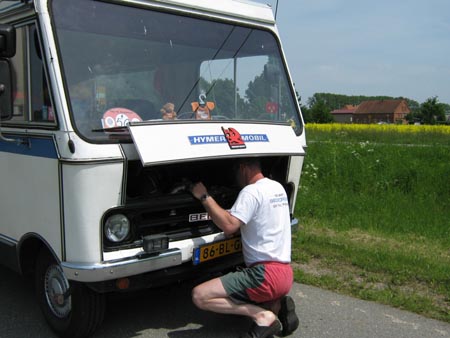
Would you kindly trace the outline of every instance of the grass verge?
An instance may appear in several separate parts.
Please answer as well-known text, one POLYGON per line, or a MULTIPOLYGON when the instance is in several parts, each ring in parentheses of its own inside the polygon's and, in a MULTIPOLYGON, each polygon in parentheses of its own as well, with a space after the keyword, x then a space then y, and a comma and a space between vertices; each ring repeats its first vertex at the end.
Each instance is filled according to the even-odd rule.
POLYGON ((348 230, 337 232, 327 228, 319 226, 313 221, 305 222, 294 236, 293 257, 296 281, 307 284, 313 285, 364 299, 378 302, 421 314, 431 318, 450 322, 450 252, 437 243, 432 244, 426 239, 413 237, 398 239, 373 234, 359 230, 348 230))
POLYGON ((345 138, 331 130, 320 129, 316 126, 308 133, 309 145, 296 207, 296 215, 300 222, 299 230, 293 235, 293 257, 296 281, 408 310, 436 319, 450 322, 450 184, 450 160, 449 135, 445 132, 437 136, 434 128, 432 138, 422 135, 419 140, 404 130, 393 138, 393 129, 389 129, 384 135, 382 130, 376 130, 376 143, 364 139, 364 128, 359 126, 353 134, 351 127, 345 127, 345 138), (402 143, 402 135, 409 144, 402 143))

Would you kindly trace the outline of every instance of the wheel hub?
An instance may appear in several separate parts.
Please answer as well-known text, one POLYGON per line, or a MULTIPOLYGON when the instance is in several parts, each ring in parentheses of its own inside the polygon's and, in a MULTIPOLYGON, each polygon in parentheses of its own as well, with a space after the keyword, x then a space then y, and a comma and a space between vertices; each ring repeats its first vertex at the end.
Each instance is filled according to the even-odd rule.
POLYGON ((59 266, 55 265, 50 265, 46 273, 44 285, 45 289, 45 294, 47 302, 53 314, 59 318, 63 318, 68 316, 71 310, 71 298, 69 294, 69 283, 64 275, 62 270, 59 266))

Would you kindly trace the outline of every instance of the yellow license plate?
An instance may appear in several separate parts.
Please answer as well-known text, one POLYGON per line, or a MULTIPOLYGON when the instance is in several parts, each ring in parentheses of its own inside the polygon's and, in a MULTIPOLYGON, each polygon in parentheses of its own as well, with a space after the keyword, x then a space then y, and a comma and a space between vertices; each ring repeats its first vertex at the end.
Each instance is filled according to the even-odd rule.
POLYGON ((242 248, 241 240, 240 236, 235 238, 233 238, 204 245, 194 249, 193 260, 193 264, 196 265, 214 259, 238 252, 240 252, 242 248))

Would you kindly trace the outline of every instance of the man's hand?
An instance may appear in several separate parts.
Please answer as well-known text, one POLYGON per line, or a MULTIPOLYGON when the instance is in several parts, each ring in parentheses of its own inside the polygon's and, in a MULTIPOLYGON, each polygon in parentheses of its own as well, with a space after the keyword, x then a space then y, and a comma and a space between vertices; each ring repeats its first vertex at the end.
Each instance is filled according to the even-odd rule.
POLYGON ((200 200, 200 199, 203 195, 207 194, 207 190, 203 183, 201 182, 197 182, 191 186, 191 192, 196 199, 200 200))
MULTIPOLYGON (((214 198, 207 198, 202 204, 214 223, 224 232, 226 236, 230 236, 238 231, 243 222, 239 219, 232 215, 227 211, 217 204, 214 198)), ((194 183, 190 188, 191 192, 195 198, 200 200, 202 196, 208 193, 206 188, 202 182, 194 183)))

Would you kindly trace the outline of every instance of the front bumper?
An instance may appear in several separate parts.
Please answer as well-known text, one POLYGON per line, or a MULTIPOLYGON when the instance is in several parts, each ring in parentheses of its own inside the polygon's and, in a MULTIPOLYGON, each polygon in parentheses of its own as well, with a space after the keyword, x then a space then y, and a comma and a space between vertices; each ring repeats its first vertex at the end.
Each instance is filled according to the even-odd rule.
POLYGON ((106 281, 136 275, 144 272, 149 272, 175 266, 182 264, 182 252, 178 249, 170 249, 157 255, 137 255, 135 256, 102 263, 91 264, 87 263, 76 263, 62 262, 61 265, 65 275, 70 280, 81 282, 89 282, 106 281))
POLYGON ((64 262, 60 263, 67 278, 67 279, 79 282, 99 282, 117 279, 142 274, 172 267, 188 262, 192 262, 192 253, 195 248, 205 244, 224 239, 223 232, 210 235, 169 243, 169 249, 161 253, 149 255, 144 252, 142 248, 138 248, 105 253, 103 253, 104 261, 91 263, 64 262))
POLYGON ((192 262, 188 262, 168 268, 128 277, 129 284, 127 289, 119 289, 115 280, 103 281, 104 282, 85 283, 89 288, 99 293, 128 292, 161 287, 183 283, 187 283, 192 286, 199 284, 205 281, 222 275, 230 271, 234 271, 236 267, 244 265, 242 253, 238 253, 226 256, 197 265, 193 265, 192 262))
MULTIPOLYGON (((119 279, 120 278, 134 276, 178 266, 188 262, 192 266, 192 253, 194 248, 198 246, 220 240, 225 239, 224 233, 222 233, 170 243, 169 249, 161 253, 154 255, 144 254, 141 249, 132 250, 121 252, 126 256, 118 259, 120 252, 110 254, 108 261, 97 263, 85 263, 63 262, 61 264, 65 275, 69 280, 88 283, 103 282, 119 279)), ((295 232, 298 225, 298 220, 294 218, 291 222, 292 231, 295 232)), ((228 265, 238 264, 230 261, 228 265)), ((224 263, 228 259, 224 257, 224 263)), ((240 260, 243 258, 239 254, 240 260)))

